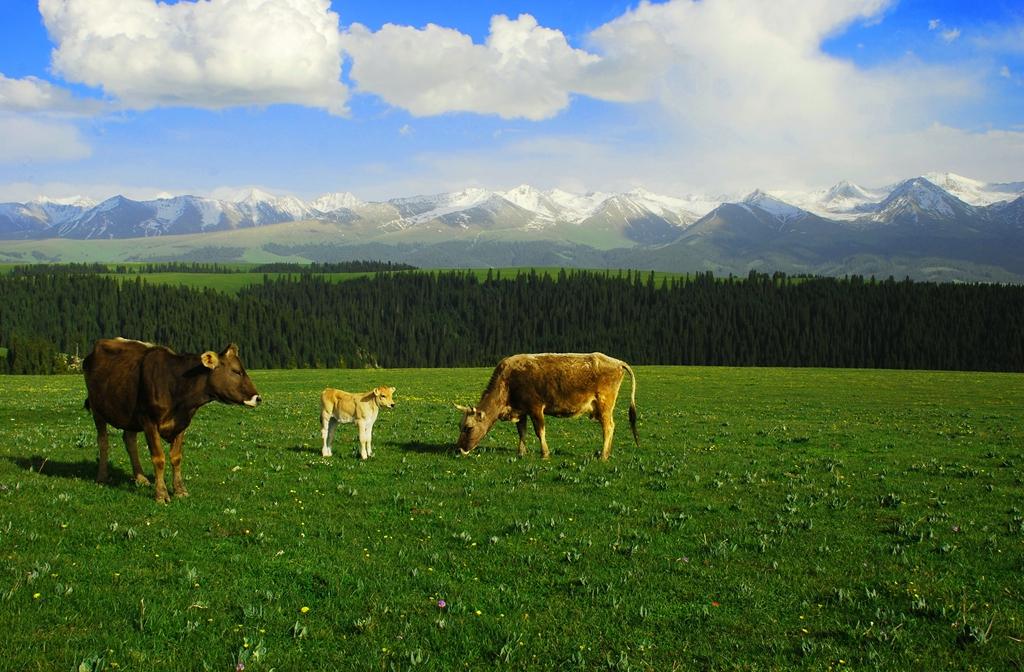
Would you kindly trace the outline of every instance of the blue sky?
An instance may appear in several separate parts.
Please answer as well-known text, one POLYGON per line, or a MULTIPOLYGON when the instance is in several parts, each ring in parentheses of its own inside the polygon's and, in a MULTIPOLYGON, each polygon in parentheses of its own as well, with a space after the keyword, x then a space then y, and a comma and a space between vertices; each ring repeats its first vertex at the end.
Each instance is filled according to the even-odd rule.
POLYGON ((40 0, 8 0, 0 5, 0 201, 123 194, 136 199, 183 193, 228 197, 251 187, 310 199, 327 192, 349 191, 366 200, 480 187, 505 190, 522 183, 572 191, 623 191, 639 187, 670 195, 733 193, 757 188, 811 190, 846 179, 873 187, 932 171, 948 171, 988 181, 1024 180, 1024 9, 1019 2, 928 2, 909 0, 676 0, 645 3, 571 0, 504 2, 386 2, 307 0, 40 0))

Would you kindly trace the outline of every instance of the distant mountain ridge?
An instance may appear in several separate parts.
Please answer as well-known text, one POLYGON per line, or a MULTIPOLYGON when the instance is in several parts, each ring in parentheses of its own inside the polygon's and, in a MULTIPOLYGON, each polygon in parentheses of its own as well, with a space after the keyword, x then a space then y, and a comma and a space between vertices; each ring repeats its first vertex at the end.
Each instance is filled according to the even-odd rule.
MULTIPOLYGON (((519 262, 530 264, 529 254, 564 258, 566 265, 591 264, 600 256, 607 264, 686 271, 706 269, 733 272, 755 269, 824 273, 846 273, 889 268, 958 279, 1024 279, 1024 181, 991 184, 949 173, 931 173, 882 188, 867 188, 845 181, 824 190, 806 193, 754 190, 740 197, 666 196, 639 189, 623 193, 574 194, 560 190, 542 191, 525 184, 504 192, 473 187, 454 192, 367 202, 347 192, 326 194, 309 202, 252 189, 228 200, 183 195, 138 202, 118 195, 98 203, 82 199, 50 200, 0 204, 0 241, 106 240, 222 234, 220 246, 235 232, 301 222, 318 222, 319 242, 343 256, 371 243, 396 262, 412 249, 419 259, 462 260, 462 265, 489 265, 504 243, 518 242, 519 262)), ((276 249, 286 249, 291 240, 276 240, 276 249)))

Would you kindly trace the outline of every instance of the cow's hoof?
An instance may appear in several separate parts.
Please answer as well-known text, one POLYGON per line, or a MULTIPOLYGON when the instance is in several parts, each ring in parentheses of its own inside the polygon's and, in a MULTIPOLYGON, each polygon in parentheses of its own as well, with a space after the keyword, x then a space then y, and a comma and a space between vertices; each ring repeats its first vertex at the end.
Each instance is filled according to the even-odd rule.
POLYGON ((104 485, 109 484, 110 480, 106 474, 101 476, 96 476, 95 483, 104 485))
POLYGON ((332 450, 330 449, 324 449, 326 450, 322 450, 322 457, 331 457, 332 455, 332 450))
POLYGON ((148 486, 152 484, 147 477, 141 474, 135 476, 134 482, 138 486, 148 486))
POLYGON ((160 493, 158 492, 155 497, 155 502, 159 504, 166 504, 170 503, 171 499, 167 492, 160 493))
POLYGON ((181 489, 176 488, 174 492, 175 498, 185 498, 189 496, 189 492, 184 488, 179 488, 181 489))

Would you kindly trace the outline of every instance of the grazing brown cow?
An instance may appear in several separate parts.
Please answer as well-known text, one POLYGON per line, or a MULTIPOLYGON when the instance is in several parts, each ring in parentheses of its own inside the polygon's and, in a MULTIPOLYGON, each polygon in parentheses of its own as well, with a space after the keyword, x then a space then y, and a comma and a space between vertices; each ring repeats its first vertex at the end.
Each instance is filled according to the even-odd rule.
POLYGON ((614 428, 613 411, 624 373, 629 373, 632 383, 629 418, 634 439, 639 446, 636 428, 636 379, 629 364, 600 353, 585 354, 522 354, 505 357, 494 369, 489 383, 476 407, 457 406, 463 413, 457 447, 463 455, 475 448, 497 420, 516 421, 519 436, 518 455, 526 455, 525 434, 528 417, 532 419, 535 431, 540 441, 543 459, 551 456, 545 437, 544 416, 575 417, 586 414, 601 422, 604 437, 601 458, 606 461, 611 453, 614 428))
POLYGON ((182 497, 188 494, 181 474, 182 446, 185 432, 198 408, 212 401, 256 407, 262 400, 240 361, 236 344, 231 344, 219 354, 209 351, 200 354, 177 354, 165 347, 133 340, 116 338, 97 340, 82 365, 88 394, 85 405, 92 413, 96 427, 99 456, 98 483, 108 480, 108 450, 107 424, 124 430, 123 437, 137 484, 148 484, 138 457, 137 433, 144 432, 150 451, 156 484, 155 499, 161 503, 170 501, 164 478, 165 458, 160 439, 171 442, 170 456, 175 496, 182 497))

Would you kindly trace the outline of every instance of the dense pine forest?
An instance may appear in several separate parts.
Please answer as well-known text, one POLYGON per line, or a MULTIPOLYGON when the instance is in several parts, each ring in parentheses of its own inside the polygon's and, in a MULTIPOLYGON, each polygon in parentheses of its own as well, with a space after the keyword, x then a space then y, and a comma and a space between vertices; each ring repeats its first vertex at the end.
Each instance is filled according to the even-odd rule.
POLYGON ((199 352, 236 342, 248 368, 313 367, 434 367, 489 366, 505 355, 519 352, 602 351, 635 364, 849 367, 1024 371, 1024 287, 986 284, 939 284, 859 278, 793 278, 752 273, 746 278, 715 278, 709 273, 663 280, 638 272, 489 273, 485 278, 471 272, 382 272, 343 282, 332 282, 314 273, 300 273, 250 286, 235 294, 148 283, 143 276, 114 278, 82 267, 64 273, 53 267, 50 272, 0 274, 0 345, 8 349, 0 364, 4 373, 49 373, 74 368, 75 356, 85 356, 95 338, 117 335, 165 344, 180 352, 199 352))

